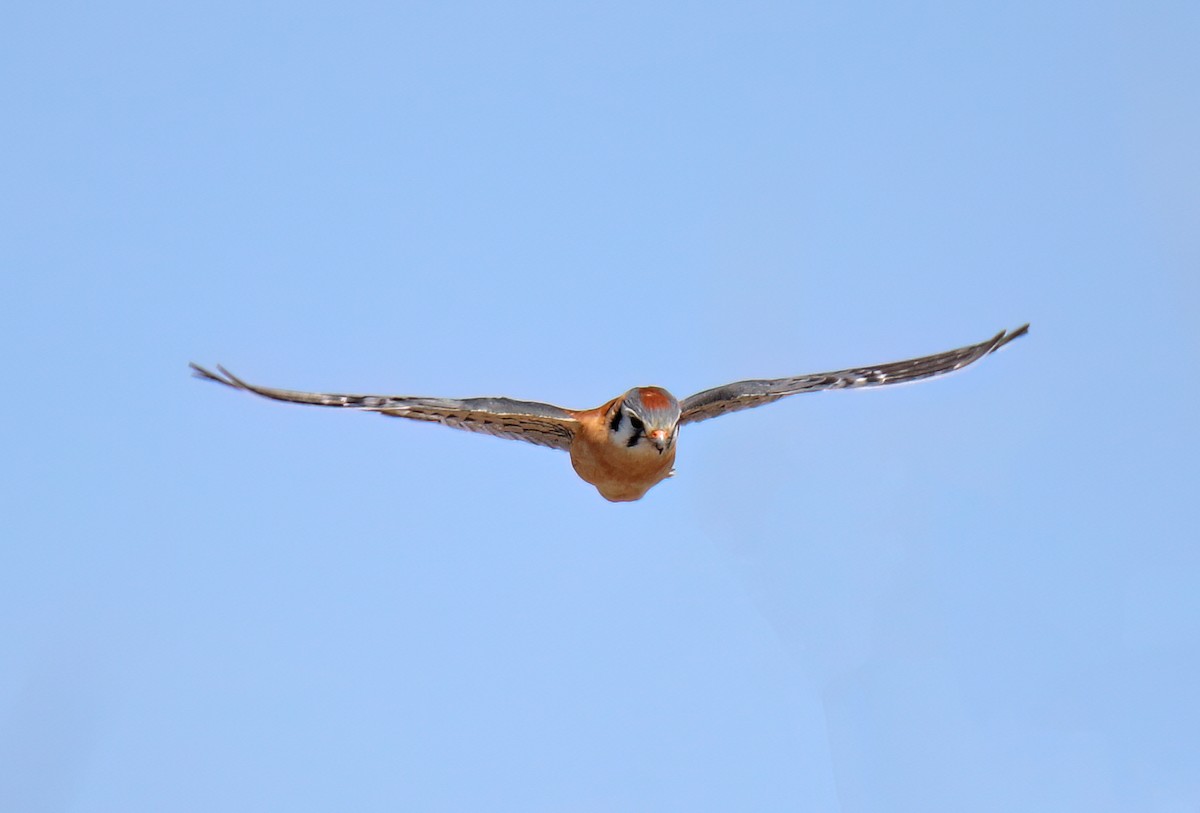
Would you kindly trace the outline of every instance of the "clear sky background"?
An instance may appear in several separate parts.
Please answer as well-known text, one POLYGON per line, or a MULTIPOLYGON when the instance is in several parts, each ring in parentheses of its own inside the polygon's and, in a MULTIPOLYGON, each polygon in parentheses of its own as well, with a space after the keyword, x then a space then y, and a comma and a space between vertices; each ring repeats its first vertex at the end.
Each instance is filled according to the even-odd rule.
POLYGON ((0 534, 0 810, 71 811, 1186 811, 1200 807, 1200 436, 1200 7, 1195 2, 394 4, 48 2, 9 7, 0 34, 0 318, 5 376, 0 534), (575 477, 564 453, 410 422, 260 401, 189 378, 186 362, 220 363, 256 382, 290 388, 459 396, 499 394, 590 408, 637 384, 661 384, 680 396, 731 380, 827 370, 947 350, 1030 320, 1032 333, 964 373, 908 387, 804 396, 684 429, 676 476, 636 504, 612 505, 575 477))

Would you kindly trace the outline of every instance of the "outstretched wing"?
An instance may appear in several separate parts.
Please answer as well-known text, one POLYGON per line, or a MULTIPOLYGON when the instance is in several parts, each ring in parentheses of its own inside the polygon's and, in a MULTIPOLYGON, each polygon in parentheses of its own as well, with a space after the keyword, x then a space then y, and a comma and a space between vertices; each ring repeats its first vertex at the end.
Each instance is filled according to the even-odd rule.
POLYGON ((1029 330, 1027 324, 1011 331, 1002 331, 987 341, 950 351, 924 357, 878 365, 781 379, 740 381, 694 394, 681 402, 681 424, 696 422, 728 413, 769 403, 791 395, 822 390, 880 386, 922 379, 958 370, 993 352, 1029 330))
POLYGON ((494 397, 459 399, 423 397, 316 393, 261 387, 245 382, 218 365, 216 374, 192 362, 191 367, 197 377, 279 401, 354 409, 392 416, 439 423, 450 427, 533 443, 538 445, 565 450, 569 448, 578 423, 568 410, 549 404, 494 397))

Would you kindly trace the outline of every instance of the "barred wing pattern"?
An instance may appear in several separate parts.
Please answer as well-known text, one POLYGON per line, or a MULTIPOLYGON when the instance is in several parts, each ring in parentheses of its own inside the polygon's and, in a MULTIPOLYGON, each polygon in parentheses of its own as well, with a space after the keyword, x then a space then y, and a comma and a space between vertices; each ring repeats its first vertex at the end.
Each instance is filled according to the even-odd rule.
POLYGON ((696 422, 732 412, 766 404, 791 395, 822 390, 880 386, 917 380, 960 370, 1028 332, 1029 324, 1010 331, 1002 331, 987 341, 934 355, 878 365, 781 379, 740 381, 694 394, 681 402, 682 416, 679 424, 696 422))
POLYGON ((454 428, 522 441, 567 451, 574 436, 578 422, 568 410, 549 404, 496 397, 457 399, 410 396, 392 396, 316 393, 264 387, 248 384, 219 365, 215 373, 193 363, 191 367, 197 377, 279 401, 361 410, 392 416, 439 423, 454 428))

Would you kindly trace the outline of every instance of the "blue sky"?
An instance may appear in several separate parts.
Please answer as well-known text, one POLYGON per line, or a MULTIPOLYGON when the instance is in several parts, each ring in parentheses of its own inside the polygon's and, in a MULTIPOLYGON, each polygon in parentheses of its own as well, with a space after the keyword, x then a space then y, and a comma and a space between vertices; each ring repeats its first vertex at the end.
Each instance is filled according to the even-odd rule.
POLYGON ((0 809, 33 811, 1194 810, 1200 801, 1200 563, 1196 527, 1200 328, 1199 14, 1195 3, 823 4, 114 4, 33 3, 8 11, 1 36, 0 320, 7 376, 0 554, 0 809), (222 363, 253 381, 289 388, 460 396, 498 394, 590 408, 639 383, 665 386, 680 396, 731 380, 834 369, 951 349, 1028 321, 1031 334, 961 375, 907 387, 806 396, 684 429, 676 476, 633 505, 607 504, 553 451, 420 424, 263 402, 188 378, 186 362, 222 363))

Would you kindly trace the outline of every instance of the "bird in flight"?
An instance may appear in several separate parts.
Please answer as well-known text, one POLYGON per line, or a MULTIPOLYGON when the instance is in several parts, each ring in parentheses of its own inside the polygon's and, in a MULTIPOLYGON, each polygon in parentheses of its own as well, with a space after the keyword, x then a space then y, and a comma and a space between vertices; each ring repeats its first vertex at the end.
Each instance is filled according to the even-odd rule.
POLYGON ((927 378, 962 369, 1028 332, 1028 324, 1010 331, 1003 331, 983 342, 932 355, 902 361, 785 378, 741 381, 698 392, 680 401, 659 386, 636 387, 594 409, 574 410, 539 402, 490 397, 458 399, 399 395, 364 395, 303 392, 251 385, 218 365, 215 373, 194 363, 190 365, 197 377, 278 401, 353 409, 424 421, 568 451, 579 478, 595 486, 605 499, 616 502, 639 500, 652 487, 673 474, 680 426, 769 403, 796 394, 825 390, 883 386, 927 378))

